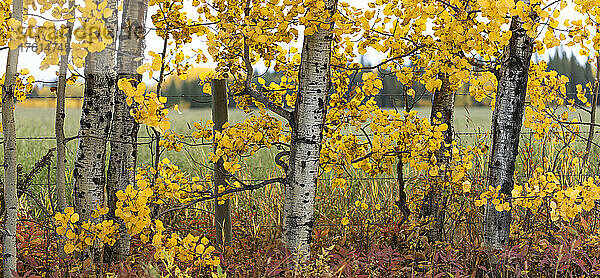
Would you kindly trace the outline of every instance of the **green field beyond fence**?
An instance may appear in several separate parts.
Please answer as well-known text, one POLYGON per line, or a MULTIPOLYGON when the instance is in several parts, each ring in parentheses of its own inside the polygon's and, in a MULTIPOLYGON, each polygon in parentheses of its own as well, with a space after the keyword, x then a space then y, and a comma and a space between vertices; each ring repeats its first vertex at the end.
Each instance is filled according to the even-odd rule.
MULTIPOLYGON (((54 109, 42 108, 16 108, 17 137, 18 161, 23 167, 25 172, 29 171, 37 161, 55 146, 54 131, 54 109)), ((476 141, 489 141, 487 134, 490 128, 491 111, 490 107, 460 107, 455 109, 454 126, 456 135, 455 139, 459 145, 471 144, 476 141)), ((167 158, 185 172, 192 175, 201 177, 211 172, 204 165, 210 165, 207 158, 212 149, 210 146, 185 146, 181 152, 169 151, 162 154, 161 158, 167 158)), ((258 154, 246 159, 244 170, 241 172, 245 179, 254 181, 283 175, 282 171, 274 164, 274 156, 279 151, 273 148, 269 150, 261 150, 258 154)), ((194 130, 193 123, 197 121, 205 122, 211 119, 211 109, 189 109, 179 112, 171 111, 169 117, 172 123, 172 129, 178 133, 187 136, 183 141, 192 143, 196 141, 190 136, 194 130)), ((152 161, 150 145, 143 143, 151 141, 153 132, 142 125, 139 132, 138 167, 145 163, 152 161)), ((33 185, 37 192, 46 195, 48 190, 52 191, 55 177, 54 161, 50 171, 36 176, 33 185)), ((76 136, 79 128, 80 109, 66 109, 65 132, 67 138, 76 136)), ((396 182, 393 176, 383 176, 373 179, 364 173, 356 173, 355 178, 359 184, 371 183, 378 186, 389 188, 396 182)), ((69 185, 77 144, 77 139, 68 141, 67 146, 67 176, 69 185)), ((246 114, 238 109, 230 109, 229 118, 232 123, 242 121, 246 114)), ((418 107, 414 109, 423 117, 429 117, 430 107, 418 107)), ((523 146, 531 141, 532 136, 528 134, 529 130, 524 128, 522 133, 525 139, 520 141, 523 146)), ((359 186, 360 190, 355 191, 350 188, 354 198, 360 198, 366 189, 359 186)), ((379 194, 381 198, 393 200, 397 192, 389 190, 390 197, 379 194)), ((581 112, 582 121, 590 121, 581 112)), ((249 196, 260 193, 245 193, 249 196)), ((332 177, 323 176, 324 181, 332 177)), ((518 169, 521 163, 518 159, 517 165, 518 169)), ((592 159, 599 159, 595 154, 592 159)), ((583 127, 583 135, 587 128, 583 127)))

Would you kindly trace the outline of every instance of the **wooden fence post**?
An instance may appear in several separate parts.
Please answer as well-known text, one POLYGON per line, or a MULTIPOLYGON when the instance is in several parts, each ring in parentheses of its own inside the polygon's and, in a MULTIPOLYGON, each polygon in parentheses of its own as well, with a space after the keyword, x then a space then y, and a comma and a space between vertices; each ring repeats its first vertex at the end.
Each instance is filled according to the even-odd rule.
MULTIPOLYGON (((212 104, 212 118, 214 123, 213 132, 223 130, 223 124, 228 121, 227 92, 226 83, 226 79, 212 79, 211 82, 212 104)), ((215 201, 215 217, 216 241, 219 248, 230 245, 232 236, 231 227, 231 215, 230 200, 225 200, 224 204, 220 204, 216 198, 215 201)), ((219 159, 214 165, 213 184, 216 193, 218 193, 219 184, 227 188, 225 177, 225 170, 223 166, 223 159, 219 159)), ((216 149, 216 143, 212 145, 216 149)))

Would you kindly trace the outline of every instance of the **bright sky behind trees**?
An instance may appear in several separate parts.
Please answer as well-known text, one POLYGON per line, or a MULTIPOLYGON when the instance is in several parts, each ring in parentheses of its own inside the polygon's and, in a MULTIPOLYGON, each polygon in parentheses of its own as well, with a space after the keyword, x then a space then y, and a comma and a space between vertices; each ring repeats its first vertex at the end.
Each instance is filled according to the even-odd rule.
MULTIPOLYGON (((43 58, 43 54, 37 54, 31 50, 23 51, 19 61, 19 68, 27 67, 36 78, 35 80, 49 82, 57 80, 57 75, 54 73, 58 71, 58 66, 52 66, 45 70, 40 70, 39 66, 43 58)), ((151 56, 147 55, 148 51, 159 51, 162 47, 163 42, 155 33, 152 29, 152 24, 151 20, 147 20, 148 36, 146 41, 147 45, 146 52, 146 59, 151 60, 151 56)), ((213 67, 214 63, 210 62, 205 64, 196 64, 191 49, 201 47, 206 44, 201 39, 195 38, 193 42, 183 47, 187 50, 186 54, 190 56, 190 61, 194 66, 203 67, 213 67)), ((583 17, 574 10, 572 0, 561 13, 558 21, 562 23, 565 19, 576 20, 583 17)), ((366 59, 372 63, 376 63, 382 59, 385 55, 369 49, 366 54, 366 59)), ((576 45, 567 49, 567 53, 571 52, 575 54, 580 63, 585 63, 587 58, 578 54, 579 49, 576 45)), ((348 0, 351 5, 359 8, 368 9, 367 3, 372 1, 348 0)), ((0 52, 0 66, 3 75, 6 65, 6 59, 7 51, 4 50, 0 52)), ((553 54, 556 49, 551 49, 543 55, 533 58, 534 60, 539 59, 547 60, 553 54)), ((197 15, 195 9, 191 4, 192 0, 186 0, 185 2, 190 7, 187 12, 191 15, 197 15)), ((148 14, 149 16, 155 13, 156 7, 150 7, 148 14)), ((301 48, 301 41, 293 46, 301 48)), ((544 35, 544 30, 540 30, 538 34, 544 35)), ((47 12, 47 17, 51 18, 50 13, 52 12, 47 12)), ((155 83, 155 81, 145 80, 149 83, 155 83)), ((560 8, 557 4, 555 8, 560 8)), ((83 68, 78 70, 82 72, 83 68)), ((38 21, 43 23, 43 20, 38 21)))

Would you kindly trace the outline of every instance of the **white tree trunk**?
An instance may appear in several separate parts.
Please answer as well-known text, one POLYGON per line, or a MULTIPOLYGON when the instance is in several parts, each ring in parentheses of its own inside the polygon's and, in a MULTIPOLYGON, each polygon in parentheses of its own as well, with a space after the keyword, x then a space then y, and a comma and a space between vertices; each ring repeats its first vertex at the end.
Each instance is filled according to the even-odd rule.
MULTIPOLYGON (((66 77, 68 66, 68 61, 70 50, 70 46, 74 22, 67 22, 67 28, 65 54, 61 56, 57 92, 56 112, 55 119, 56 150, 57 154, 56 159, 56 190, 57 202, 59 210, 62 211, 66 208, 66 179, 65 175, 66 165, 66 153, 64 128, 65 108, 66 77)), ((69 8, 74 7, 74 1, 72 0, 69 3, 69 8)), ((74 12, 70 14, 74 16, 74 12)))
MULTIPOLYGON (((125 93, 116 88, 114 92, 114 111, 110 134, 110 138, 116 139, 109 144, 111 149, 107 176, 107 195, 109 210, 109 215, 113 220, 118 221, 114 214, 116 207, 116 192, 123 190, 130 184, 135 185, 135 173, 137 153, 137 138, 139 126, 130 113, 130 108, 127 104, 125 93)), ((123 11, 117 58, 118 78, 131 78, 141 82, 141 76, 135 71, 140 64, 145 46, 144 29, 146 20, 147 6, 147 0, 128 0, 123 2, 123 11)), ((130 245, 130 237, 123 224, 118 237, 114 246, 106 248, 105 258, 112 262, 124 259, 129 255, 130 245)))
MULTIPOLYGON (((331 30, 319 29, 312 35, 305 35, 304 39, 299 77, 299 85, 292 125, 292 137, 284 205, 283 234, 287 248, 293 252, 297 252, 299 257, 305 257, 309 256, 311 235, 314 222, 314 202, 319 166, 319 161, 323 128, 326 111, 328 93, 330 89, 330 62, 332 37, 331 30)), ((335 10, 337 1, 329 0, 326 5, 332 14, 335 10)), ((323 22, 330 22, 331 18, 326 18, 323 22)))
POLYGON ((113 38, 113 42, 100 52, 90 53, 86 56, 84 98, 80 123, 79 139, 73 175, 74 179, 74 189, 75 209, 80 215, 81 222, 89 219, 91 212, 98 205, 104 206, 105 167, 106 147, 112 115, 113 94, 116 89, 115 50, 117 15, 117 0, 109 0, 107 7, 115 12, 106 20, 104 27, 108 28, 110 34, 113 38))
MULTIPOLYGON (((5 80, 2 91, 2 123, 4 139, 4 179, 3 183, 4 197, 4 204, 6 212, 4 226, 2 251, 3 249, 3 277, 13 277, 13 272, 16 272, 17 257, 16 238, 16 232, 18 208, 17 191, 17 161, 16 134, 14 114, 14 90, 17 74, 17 67, 19 55, 19 47, 8 52, 5 80)), ((22 22, 23 16, 23 4, 22 0, 13 0, 12 18, 22 22)))
MULTIPOLYGON (((491 131, 492 137, 492 147, 490 157, 488 173, 488 184, 495 187, 500 186, 500 192, 510 197, 514 183, 513 178, 515 167, 515 161, 518 154, 518 147, 528 79, 528 71, 534 43, 533 39, 528 36, 522 27, 523 21, 517 17, 513 17, 510 28, 512 36, 504 51, 499 74, 498 86, 493 115, 491 131)), ((484 242, 487 247, 493 249, 501 249, 508 241, 510 232, 511 212, 507 211, 498 212, 490 200, 486 206, 485 213, 484 242)), ((506 200, 510 202, 510 198, 506 200)))

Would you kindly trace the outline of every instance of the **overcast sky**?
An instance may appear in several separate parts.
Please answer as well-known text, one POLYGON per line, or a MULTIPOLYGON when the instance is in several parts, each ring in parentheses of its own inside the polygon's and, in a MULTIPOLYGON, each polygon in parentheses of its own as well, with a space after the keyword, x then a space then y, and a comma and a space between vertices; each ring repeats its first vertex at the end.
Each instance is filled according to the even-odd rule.
MULTIPOLYGON (((36 80, 49 81, 56 80, 56 71, 58 71, 58 67, 54 66, 43 71, 39 69, 40 63, 44 54, 38 55, 31 51, 24 51, 20 53, 19 62, 19 68, 27 67, 36 78, 36 80)), ((146 53, 151 50, 160 53, 162 48, 162 39, 156 36, 154 32, 150 32, 146 42, 147 46, 146 53)), ((559 21, 561 22, 565 19, 576 20, 582 16, 573 11, 573 4, 569 4, 565 10, 561 14, 559 21)), ((8 51, 4 50, 0 52, 0 73, 4 74, 6 65, 6 56, 8 51)), ((383 58, 382 55, 372 51, 368 51, 366 55, 368 60, 374 63, 383 58)), ((204 45, 201 39, 196 38, 192 43, 185 47, 186 54, 191 55, 192 44, 195 47, 204 45)), ((348 2, 356 7, 367 8, 367 1, 351 0, 348 2)), ((188 17, 193 18, 197 15, 194 9, 190 9, 188 17)), ((554 51, 548 51, 547 54, 538 58, 548 60, 548 55, 554 51)), ((196 65, 203 67, 213 67, 212 63, 196 65)), ((582 64, 586 61, 586 57, 577 57, 582 64)), ((155 12, 156 8, 152 8, 148 13, 149 16, 155 12)), ((580 50, 577 48, 567 49, 576 53, 580 50)), ((152 25, 150 18, 148 17, 147 23, 148 27, 152 25)), ((43 21, 38 19, 38 24, 43 21)))

